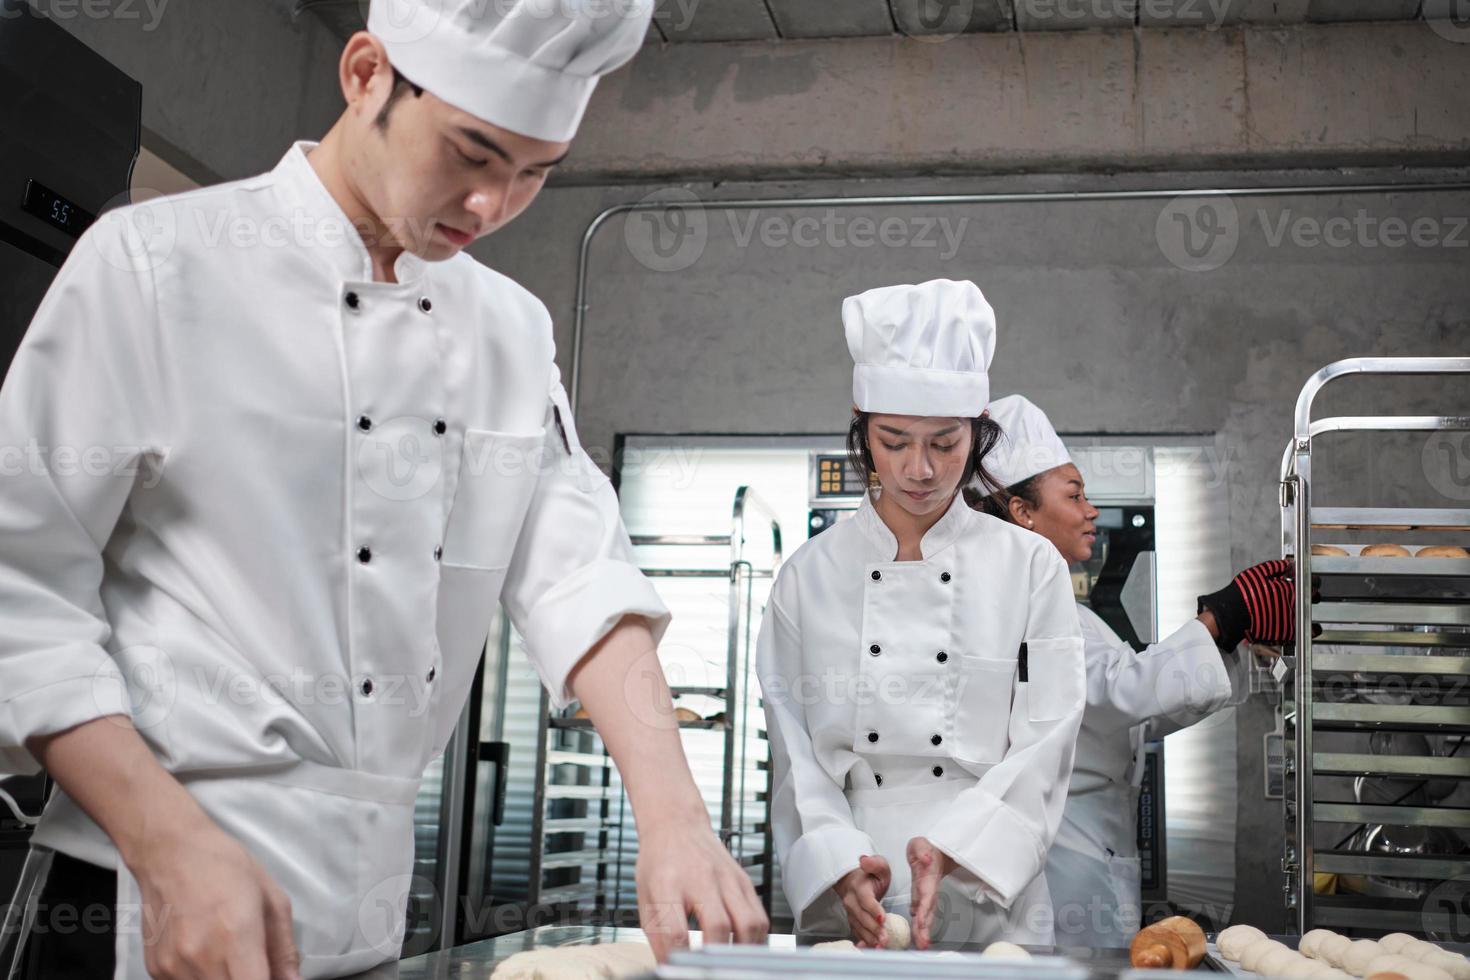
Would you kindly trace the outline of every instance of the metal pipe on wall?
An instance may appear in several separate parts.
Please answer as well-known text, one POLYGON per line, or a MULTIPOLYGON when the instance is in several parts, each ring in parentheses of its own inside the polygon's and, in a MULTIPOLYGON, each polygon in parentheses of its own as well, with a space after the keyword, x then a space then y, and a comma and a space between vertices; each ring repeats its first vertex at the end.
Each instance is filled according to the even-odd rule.
MULTIPOLYGON (((698 206, 705 210, 746 210, 754 208, 777 208, 958 205, 1011 203, 1044 203, 1122 200, 1170 199, 1182 197, 1274 197, 1298 195, 1353 194, 1396 192, 1411 193, 1470 190, 1470 182, 1409 182, 1401 183, 1272 186, 1256 188, 1185 188, 1059 192, 1008 192, 942 195, 891 195, 852 197, 747 198, 709 201, 698 206)), ((576 289, 569 398, 574 417, 579 409, 582 355, 584 347, 591 243, 602 226, 614 215, 664 209, 671 205, 664 201, 641 201, 610 206, 597 214, 587 225, 580 244, 576 289)))

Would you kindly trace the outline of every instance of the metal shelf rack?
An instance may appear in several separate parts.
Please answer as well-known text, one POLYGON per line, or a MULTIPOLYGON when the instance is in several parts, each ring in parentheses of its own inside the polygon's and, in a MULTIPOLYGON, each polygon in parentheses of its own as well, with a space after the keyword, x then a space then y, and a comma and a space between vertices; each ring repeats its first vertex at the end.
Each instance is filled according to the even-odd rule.
POLYGON ((1470 781, 1470 750, 1458 755, 1470 727, 1470 558, 1361 557, 1343 537, 1382 539, 1388 532, 1437 532, 1450 544, 1470 545, 1470 509, 1444 509, 1314 506, 1313 449, 1330 433, 1470 431, 1470 416, 1311 417, 1313 401, 1327 384, 1352 376, 1470 375, 1470 358, 1351 358, 1328 365, 1307 381, 1295 405, 1294 436, 1282 460, 1282 556, 1296 558, 1296 645, 1283 660, 1292 674, 1282 706, 1286 733, 1283 872, 1286 903, 1301 933, 1317 927, 1357 928, 1372 932, 1400 930, 1465 940, 1464 901, 1470 893, 1470 849, 1455 832, 1470 829, 1470 807, 1438 804, 1470 781), (1317 894, 1314 884, 1319 874, 1335 875, 1336 894, 1317 894), (1348 556, 1313 556, 1313 544, 1332 544, 1350 552, 1348 556), (1332 799, 1345 780, 1352 780, 1352 802, 1332 799), (1313 602, 1313 577, 1319 581, 1320 596, 1313 602), (1340 824, 1354 828, 1344 838, 1340 824))
MULTIPOLYGON (((688 752, 697 740, 720 736, 722 763, 717 798, 705 797, 720 838, 750 875, 769 913, 772 896, 774 849, 768 813, 772 776, 753 664, 756 614, 754 583, 774 579, 782 560, 782 531, 773 509, 746 485, 735 490, 728 535, 632 535, 634 547, 728 549, 728 563, 702 568, 643 568, 650 579, 725 579, 728 583, 728 617, 723 649, 710 659, 723 658, 724 677, 717 685, 671 686, 675 699, 693 696, 722 703, 724 720, 679 721, 688 752), (769 563, 757 565, 749 556, 747 532, 770 535, 769 563)), ((528 898, 531 906, 557 906, 586 920, 630 924, 637 910, 625 900, 622 884, 635 865, 638 850, 630 808, 614 765, 589 719, 553 715, 544 691, 537 754, 528 898)))

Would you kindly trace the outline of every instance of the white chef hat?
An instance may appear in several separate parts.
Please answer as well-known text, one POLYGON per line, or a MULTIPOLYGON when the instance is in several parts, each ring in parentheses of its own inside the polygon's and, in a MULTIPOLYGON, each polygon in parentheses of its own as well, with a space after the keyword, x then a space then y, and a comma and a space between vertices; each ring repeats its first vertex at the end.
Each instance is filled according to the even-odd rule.
POLYGON ((646 38, 655 0, 372 0, 366 28, 384 43, 390 63, 409 80, 450 104, 496 126, 536 139, 559 142, 572 139, 599 78, 628 62, 646 38))
POLYGON ((854 361, 853 397, 856 407, 864 412, 925 416, 978 417, 989 402, 988 370, 994 353, 996 324, 993 309, 973 282, 938 279, 919 284, 875 288, 843 300, 842 315, 848 346, 854 361))
POLYGON ((1001 487, 1010 487, 1045 471, 1072 462, 1068 451, 1044 412, 1022 395, 1016 394, 997 399, 989 405, 989 416, 1001 427, 1003 435, 985 459, 984 467, 1001 487))

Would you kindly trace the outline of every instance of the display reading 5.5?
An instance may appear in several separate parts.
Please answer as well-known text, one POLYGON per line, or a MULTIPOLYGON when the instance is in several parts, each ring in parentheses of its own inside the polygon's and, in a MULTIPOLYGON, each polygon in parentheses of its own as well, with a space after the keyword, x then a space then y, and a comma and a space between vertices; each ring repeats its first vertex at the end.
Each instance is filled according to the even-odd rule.
POLYGON ((24 210, 72 236, 79 236, 95 220, 95 216, 49 188, 34 180, 28 180, 23 205, 24 210))

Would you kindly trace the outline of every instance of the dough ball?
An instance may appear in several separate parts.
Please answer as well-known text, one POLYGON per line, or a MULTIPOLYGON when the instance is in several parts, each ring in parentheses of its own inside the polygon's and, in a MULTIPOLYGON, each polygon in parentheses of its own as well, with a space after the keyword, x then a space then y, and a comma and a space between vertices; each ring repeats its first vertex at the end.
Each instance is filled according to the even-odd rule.
POLYGON ((1357 940, 1352 942, 1344 954, 1340 966, 1347 972, 1358 977, 1366 976, 1369 964, 1385 953, 1377 942, 1372 940, 1357 940))
POLYGON ((1387 971, 1373 974, 1372 974, 1365 980, 1411 980, 1408 976, 1398 972, 1387 971))
POLYGON ((1272 950, 1259 959, 1254 971, 1266 977, 1285 977, 1289 975, 1286 971, 1298 963, 1308 963, 1307 959, 1294 950, 1283 945, 1280 949, 1272 950))
POLYGON ((1288 949, 1285 945, 1275 940, 1267 938, 1254 941, 1245 946, 1242 951, 1239 962, 1242 967, 1253 972, 1257 971, 1261 960, 1268 954, 1279 949, 1288 949))
POLYGON ((1419 958, 1419 963, 1437 968, 1446 972, 1455 980, 1470 980, 1470 962, 1463 955, 1436 947, 1419 958))
POLYGON ((858 948, 852 940, 840 940, 821 942, 813 944, 811 948, 814 950, 820 950, 828 952, 857 952, 858 948))
POLYGON ((1379 945, 1392 954, 1401 953, 1404 945, 1420 941, 1415 937, 1406 933, 1399 932, 1389 934, 1379 939, 1379 945))
POLYGON ((1317 946, 1321 941, 1336 934, 1330 930, 1324 929, 1314 929, 1309 931, 1301 938, 1298 948, 1299 952, 1308 957, 1316 959, 1322 959, 1317 946))
POLYGON ((911 945, 911 929, 908 920, 898 913, 885 912, 882 923, 885 934, 885 941, 884 948, 892 950, 905 950, 911 945))
POLYGON ((1308 958, 1297 953, 1294 959, 1273 975, 1290 980, 1305 980, 1316 977, 1323 964, 1319 961, 1308 958))
POLYGON ((1317 961, 1319 969, 1315 976, 1316 980, 1352 980, 1351 975, 1340 969, 1329 964, 1321 959, 1317 961))
POLYGON ((1411 937, 1401 943, 1399 953, 1416 960, 1440 951, 1440 947, 1434 944, 1415 937, 1411 937))
POLYGON ((1318 952, 1318 958, 1322 959, 1335 967, 1342 968, 1343 959, 1353 940, 1335 933, 1333 935, 1319 940, 1316 945, 1318 952))
POLYGON ((1252 942, 1267 938, 1263 932, 1255 927, 1243 924, 1228 927, 1217 935, 1216 945, 1223 957, 1232 961, 1238 961, 1244 948, 1252 942))
POLYGON ((616 943, 588 946, 573 946, 525 951, 514 955, 499 964, 492 975, 492 980, 621 980, 654 972, 657 965, 651 947, 641 943, 616 943))
POLYGON ((981 955, 985 957, 1005 959, 1021 959, 1028 960, 1032 958, 1031 954, 1019 945, 1003 941, 996 941, 987 946, 981 955))
POLYGON ((1366 966, 1365 975, 1394 972, 1408 975, 1409 969, 1417 965, 1417 961, 1403 955, 1391 953, 1386 953, 1377 957, 1366 966))

